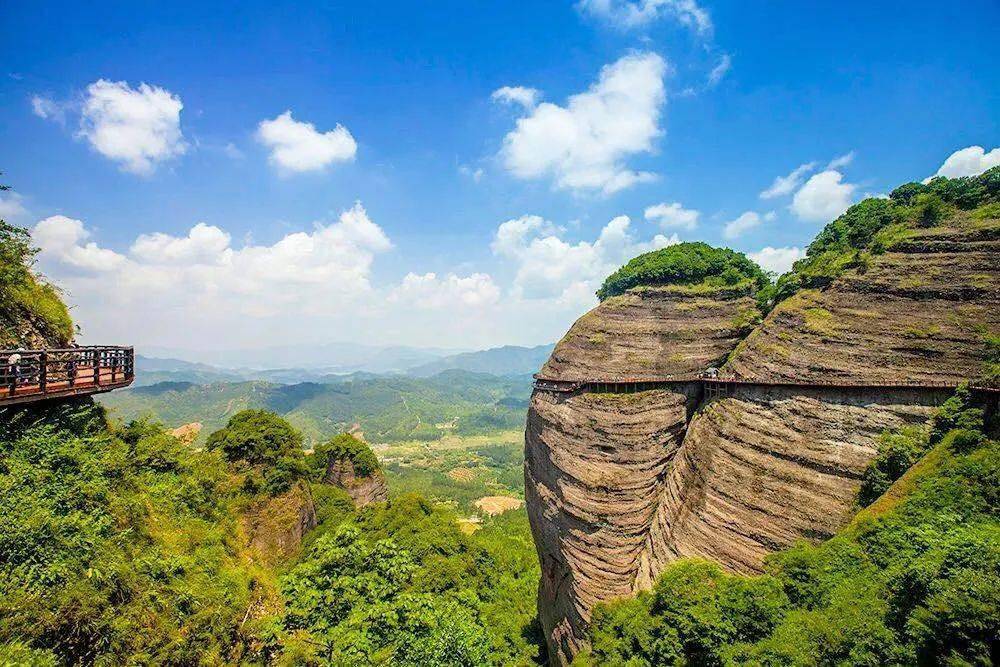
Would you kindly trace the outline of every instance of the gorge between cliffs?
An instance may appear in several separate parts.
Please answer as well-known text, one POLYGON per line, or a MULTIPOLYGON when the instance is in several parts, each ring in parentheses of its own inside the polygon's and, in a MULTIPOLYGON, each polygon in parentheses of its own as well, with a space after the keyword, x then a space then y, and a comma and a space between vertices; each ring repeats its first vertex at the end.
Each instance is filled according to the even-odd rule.
POLYGON ((876 455, 879 437, 888 430, 923 425, 959 383, 978 375, 991 354, 982 334, 1000 326, 1000 227, 980 223, 963 213, 925 228, 911 228, 873 254, 854 247, 855 263, 823 281, 810 281, 805 267, 794 291, 764 314, 757 311, 755 285, 639 285, 608 298, 573 324, 537 377, 579 389, 557 393, 539 384, 531 399, 525 435, 526 501, 541 566, 538 607, 551 662, 565 665, 588 644, 588 625, 595 606, 649 590, 666 565, 686 556, 708 559, 737 574, 761 573, 765 556, 804 540, 814 543, 830 538, 853 518, 863 473, 876 455), (740 383, 710 396, 696 376, 710 367, 740 383), (641 385, 665 378, 678 378, 677 382, 641 385))

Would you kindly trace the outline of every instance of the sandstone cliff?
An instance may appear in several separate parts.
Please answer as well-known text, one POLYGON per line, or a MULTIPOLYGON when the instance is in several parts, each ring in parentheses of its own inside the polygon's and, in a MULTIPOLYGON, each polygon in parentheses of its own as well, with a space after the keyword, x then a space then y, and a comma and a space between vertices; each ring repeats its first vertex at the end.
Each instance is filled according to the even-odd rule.
POLYGON ((381 471, 376 470, 367 476, 357 476, 355 466, 350 457, 330 458, 323 481, 328 484, 334 485, 343 489, 350 495, 356 507, 360 508, 375 502, 384 502, 388 500, 388 491, 386 481, 381 471))
MULTIPOLYGON (((798 541, 828 538, 849 520, 861 474, 876 452, 877 437, 888 428, 924 422, 949 391, 928 389, 841 390, 834 388, 743 386, 724 396, 706 399, 697 382, 632 394, 533 394, 526 431, 526 500, 542 568, 538 611, 554 662, 566 663, 586 640, 587 623, 594 604, 647 589, 666 563, 683 556, 707 557, 737 572, 759 572, 764 555, 798 541)), ((751 298, 722 293, 706 297, 688 289, 640 288, 606 301, 578 321, 554 351, 541 376, 563 380, 634 378, 692 374, 728 356, 722 374, 762 382, 827 382, 853 378, 868 382, 955 381, 979 374, 988 353, 984 338, 1000 329, 1000 225, 978 224, 962 213, 950 225, 921 230, 822 289, 804 290, 780 304, 745 338, 751 298)))

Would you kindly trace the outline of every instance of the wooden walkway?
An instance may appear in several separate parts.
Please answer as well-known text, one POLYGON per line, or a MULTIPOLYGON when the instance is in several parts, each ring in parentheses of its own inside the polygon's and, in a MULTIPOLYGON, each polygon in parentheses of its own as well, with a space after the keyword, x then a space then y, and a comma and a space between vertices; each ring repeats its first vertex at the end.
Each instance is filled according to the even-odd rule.
POLYGON ((130 347, 108 346, 91 346, 74 348, 45 350, 0 350, 0 407, 63 397, 101 393, 128 386, 134 381, 134 350, 130 347))
MULTIPOLYGON (((828 381, 767 381, 708 376, 704 374, 695 374, 640 378, 619 377, 615 378, 576 380, 558 380, 535 374, 534 379, 534 390, 558 394, 590 392, 627 393, 657 389, 666 389, 695 384, 703 388, 707 397, 723 396, 742 386, 752 387, 799 388, 823 388, 848 390, 865 389, 901 389, 905 388, 939 390, 954 390, 961 384, 954 381, 884 381, 861 379, 840 378, 828 381)), ((991 385, 970 385, 971 389, 981 392, 1000 393, 1000 387, 991 385)))

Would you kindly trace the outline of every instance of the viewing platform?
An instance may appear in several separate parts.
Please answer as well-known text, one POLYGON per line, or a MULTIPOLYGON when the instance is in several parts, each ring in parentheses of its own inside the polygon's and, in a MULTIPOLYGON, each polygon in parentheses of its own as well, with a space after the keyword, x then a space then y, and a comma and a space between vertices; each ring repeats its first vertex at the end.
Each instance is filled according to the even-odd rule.
POLYGON ((134 379, 134 351, 132 347, 114 346, 88 346, 62 349, 32 350, 0 350, 0 407, 64 397, 102 393, 131 385, 134 379))

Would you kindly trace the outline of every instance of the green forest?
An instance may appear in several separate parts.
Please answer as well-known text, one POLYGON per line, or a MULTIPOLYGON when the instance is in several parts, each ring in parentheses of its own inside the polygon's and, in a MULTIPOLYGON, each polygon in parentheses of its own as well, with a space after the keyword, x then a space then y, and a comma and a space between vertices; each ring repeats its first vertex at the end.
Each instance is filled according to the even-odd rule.
POLYGON ((100 399, 118 418, 129 420, 141 417, 151 417, 174 427, 193 422, 203 423, 205 434, 222 426, 229 417, 243 409, 266 409, 281 414, 303 434, 307 442, 315 444, 352 428, 360 429, 370 441, 389 442, 409 440, 434 441, 447 434, 472 435, 522 427, 531 386, 529 377, 503 377, 450 369, 428 378, 397 376, 349 378, 327 383, 301 383, 288 385, 257 381, 196 384, 185 382, 165 382, 108 394, 100 399))
MULTIPOLYGON (((523 665, 540 656, 534 609, 539 568, 522 510, 488 520, 471 536, 460 530, 454 512, 411 493, 357 511, 343 491, 318 481, 316 457, 344 451, 343 438, 308 455, 301 449, 302 435, 276 414, 260 411, 240 413, 210 439, 203 452, 182 444, 153 422, 142 420, 123 425, 109 424, 103 409, 86 399, 49 409, 4 409, 0 454, 0 591, 0 663, 67 664, 276 664, 523 665), (288 557, 254 547, 247 533, 283 529, 282 525, 253 525, 266 515, 260 508, 289 506, 301 500, 304 491, 321 521, 288 557)), ((351 456, 375 466, 371 453, 351 448, 351 456)))

